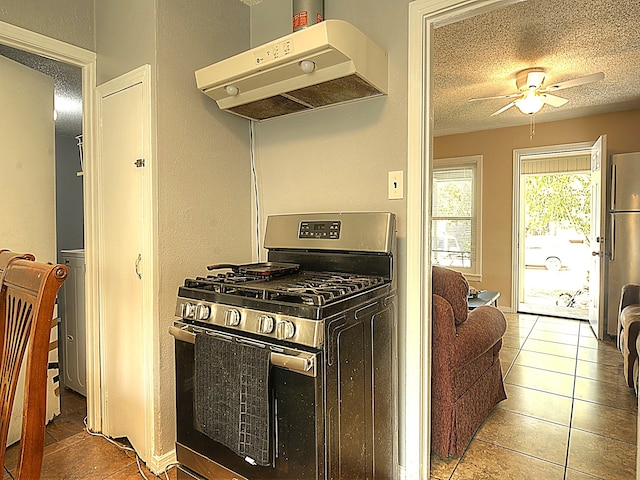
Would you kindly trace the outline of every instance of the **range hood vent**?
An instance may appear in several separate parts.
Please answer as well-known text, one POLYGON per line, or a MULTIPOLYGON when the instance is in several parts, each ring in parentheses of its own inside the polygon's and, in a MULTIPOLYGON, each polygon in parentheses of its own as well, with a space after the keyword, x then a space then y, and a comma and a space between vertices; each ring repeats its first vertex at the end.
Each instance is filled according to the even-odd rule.
POLYGON ((338 20, 327 20, 196 71, 197 88, 216 101, 221 109, 249 119, 261 121, 272 118, 387 94, 387 54, 351 24, 338 20))

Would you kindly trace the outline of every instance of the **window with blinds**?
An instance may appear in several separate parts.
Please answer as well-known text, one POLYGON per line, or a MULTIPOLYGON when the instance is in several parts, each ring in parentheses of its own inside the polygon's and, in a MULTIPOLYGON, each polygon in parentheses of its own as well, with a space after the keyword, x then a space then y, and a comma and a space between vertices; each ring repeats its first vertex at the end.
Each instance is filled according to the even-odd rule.
POLYGON ((434 160, 433 173, 432 208, 432 263, 460 271, 470 277, 481 275, 481 237, 480 232, 482 155, 474 156, 434 160))

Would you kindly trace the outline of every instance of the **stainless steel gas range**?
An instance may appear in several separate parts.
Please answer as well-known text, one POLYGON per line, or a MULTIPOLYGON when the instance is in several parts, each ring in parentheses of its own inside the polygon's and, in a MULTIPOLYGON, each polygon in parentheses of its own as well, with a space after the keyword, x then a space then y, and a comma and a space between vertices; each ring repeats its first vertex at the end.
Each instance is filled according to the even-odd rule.
POLYGON ((268 217, 265 234, 266 262, 242 265, 209 265, 210 274, 187 279, 179 289, 175 321, 169 332, 175 337, 178 479, 344 479, 372 479, 387 480, 396 478, 397 452, 397 388, 396 297, 394 277, 395 217, 392 213, 347 213, 279 215, 268 217))

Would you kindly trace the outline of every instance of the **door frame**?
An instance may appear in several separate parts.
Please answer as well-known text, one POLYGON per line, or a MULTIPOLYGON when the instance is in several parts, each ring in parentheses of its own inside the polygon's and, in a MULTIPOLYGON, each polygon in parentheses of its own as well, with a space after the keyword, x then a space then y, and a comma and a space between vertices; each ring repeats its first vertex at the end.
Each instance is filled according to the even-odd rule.
POLYGON ((487 11, 517 3, 522 0, 415 0, 409 4, 408 53, 408 94, 407 105, 408 117, 407 146, 407 264, 405 285, 406 325, 403 335, 404 349, 400 358, 400 363, 405 391, 401 392, 401 432, 404 468, 400 476, 407 479, 430 478, 431 346, 431 257, 430 253, 431 187, 433 152, 433 120, 432 77, 433 73, 432 32, 434 28, 468 18, 487 11))
POLYGON ((520 257, 523 250, 523 245, 524 239, 520 237, 521 229, 521 210, 522 206, 520 200, 521 164, 524 157, 539 155, 543 155, 547 156, 557 154, 557 155, 581 152, 589 153, 593 145, 593 142, 575 142, 577 143, 542 146, 540 147, 522 148, 513 150, 513 179, 512 183, 513 187, 512 228, 512 271, 511 275, 512 281, 510 299, 511 310, 515 313, 519 308, 519 293, 521 284, 520 279, 520 257))
POLYGON ((82 96, 83 110, 82 114, 84 173, 84 223, 86 270, 86 285, 87 353, 87 428, 93 431, 101 431, 100 382, 100 370, 98 318, 97 279, 96 263, 97 256, 96 241, 95 194, 98 183, 93 169, 95 128, 94 115, 94 95, 96 84, 96 53, 4 22, 0 21, 0 43, 18 49, 82 68, 82 96))

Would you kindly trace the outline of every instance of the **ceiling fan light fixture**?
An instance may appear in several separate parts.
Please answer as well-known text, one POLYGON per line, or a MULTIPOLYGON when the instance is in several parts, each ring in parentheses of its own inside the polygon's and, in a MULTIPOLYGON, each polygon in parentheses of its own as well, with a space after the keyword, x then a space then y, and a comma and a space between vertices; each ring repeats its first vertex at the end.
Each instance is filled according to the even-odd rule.
POLYGON ((524 114, 532 115, 540 111, 544 105, 544 99, 533 89, 528 89, 523 92, 523 97, 515 101, 515 106, 524 114))

